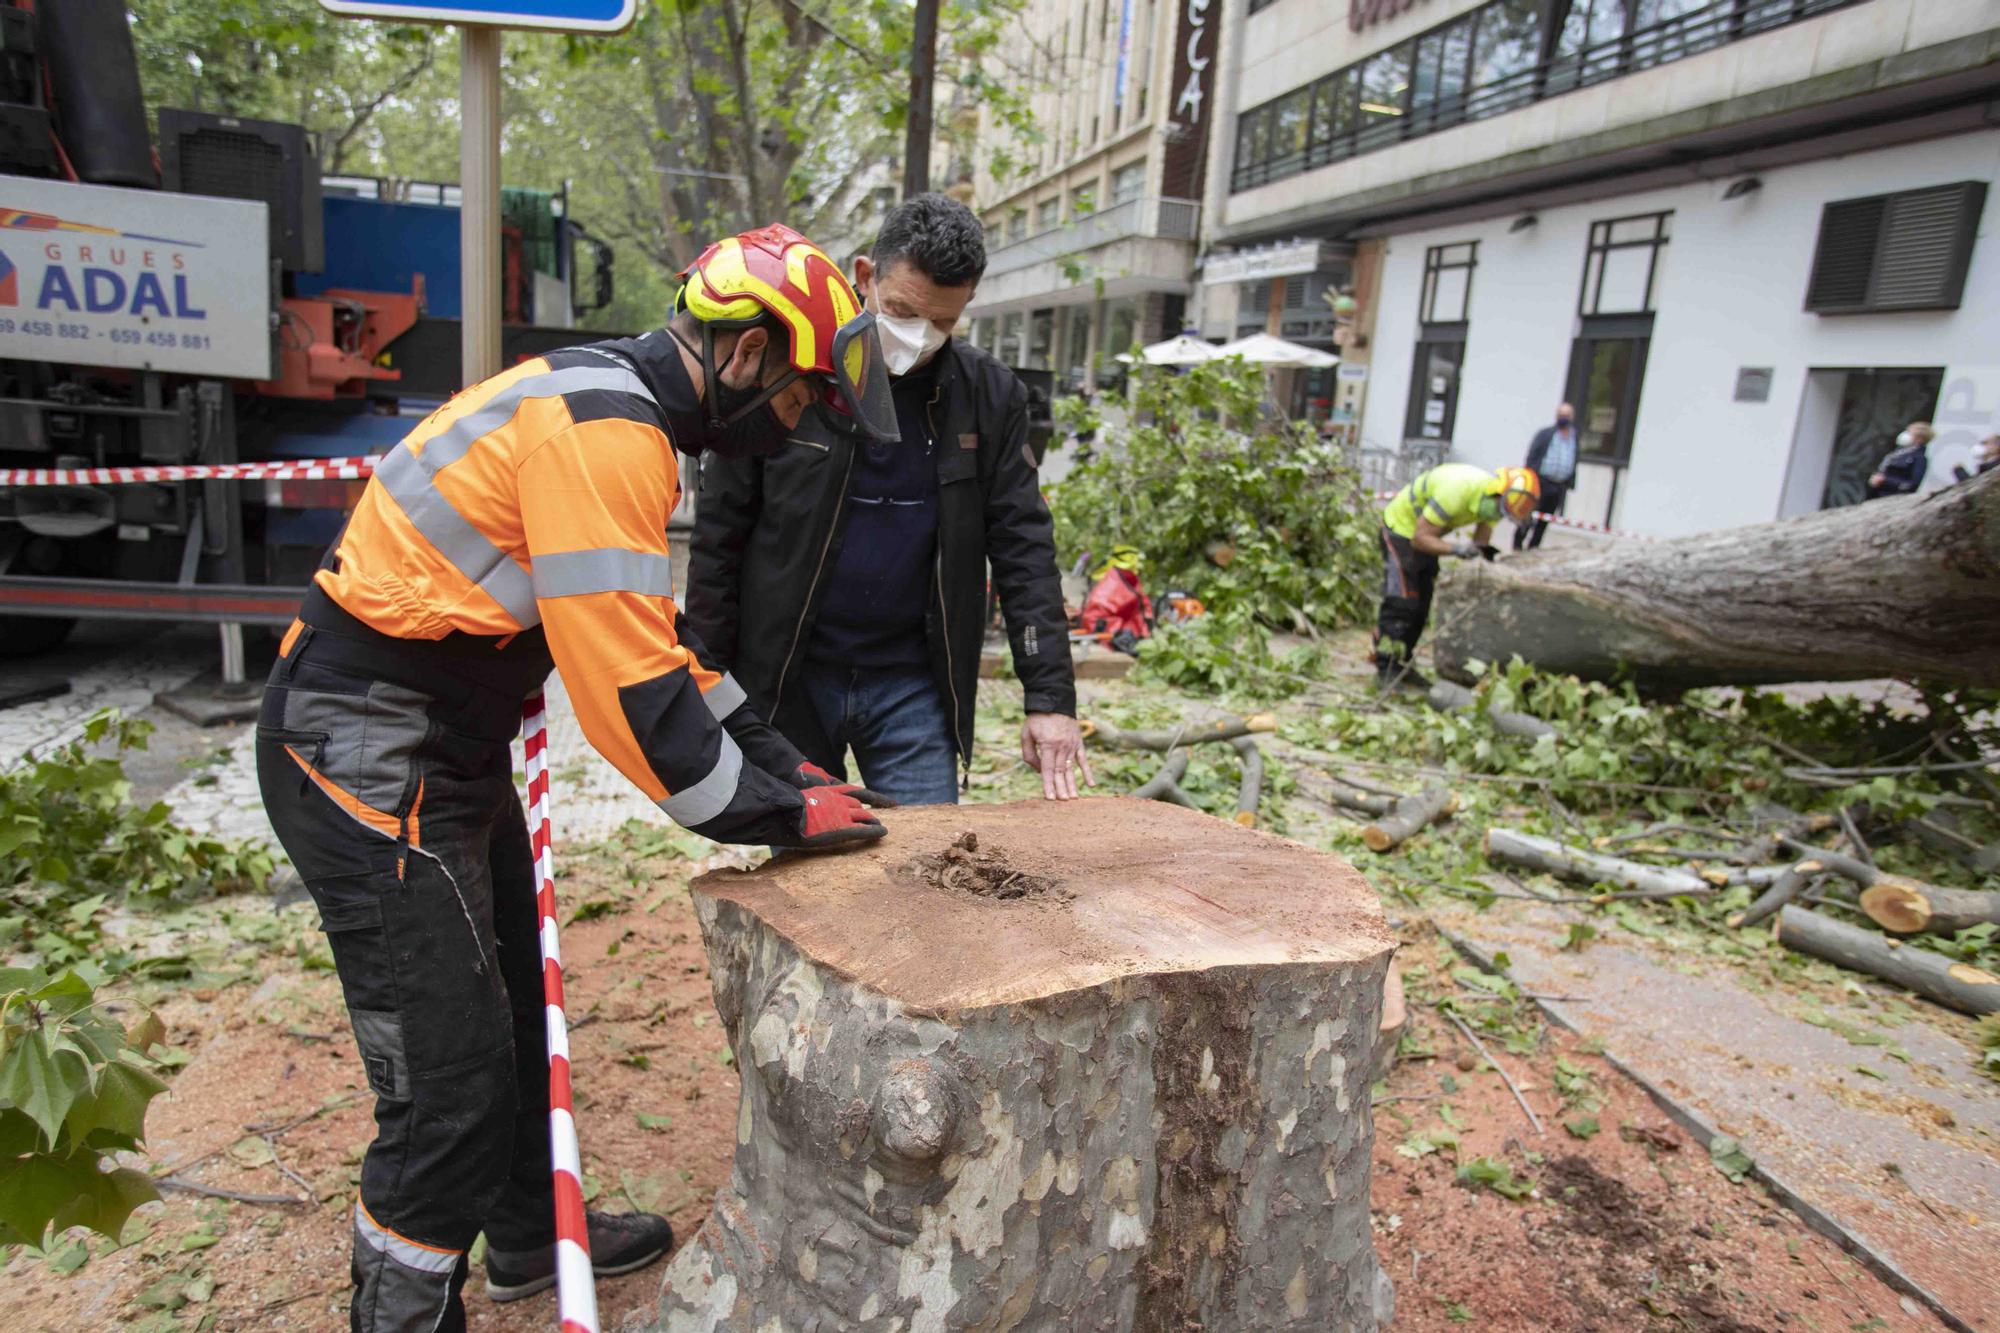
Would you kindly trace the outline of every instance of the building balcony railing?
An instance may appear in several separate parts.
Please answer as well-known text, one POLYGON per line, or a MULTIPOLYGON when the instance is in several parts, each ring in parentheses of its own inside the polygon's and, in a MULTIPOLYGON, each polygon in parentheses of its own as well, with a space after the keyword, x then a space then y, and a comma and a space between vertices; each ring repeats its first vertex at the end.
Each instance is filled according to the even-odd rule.
POLYGON ((1553 57, 1537 62, 1533 54, 1545 48, 1538 0, 1490 0, 1476 9, 1240 114, 1230 189, 1237 193, 1330 164, 1695 55, 1860 2, 1860 0, 1600 0, 1594 6, 1577 5, 1553 43, 1553 57))
POLYGON ((1196 200, 1149 196, 1127 200, 1050 230, 999 247, 989 253, 986 276, 993 277, 1132 237, 1193 241, 1197 235, 1200 206, 1196 200))

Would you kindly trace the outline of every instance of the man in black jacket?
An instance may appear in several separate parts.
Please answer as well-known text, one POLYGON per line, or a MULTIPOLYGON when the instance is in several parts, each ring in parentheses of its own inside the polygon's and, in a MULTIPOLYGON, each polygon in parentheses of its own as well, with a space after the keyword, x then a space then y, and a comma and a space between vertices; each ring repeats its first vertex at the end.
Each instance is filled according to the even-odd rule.
MULTIPOLYGON (((1549 514, 1562 513, 1568 489, 1574 484, 1578 454, 1578 442, 1574 425, 1574 408, 1566 402, 1558 405, 1554 425, 1540 428, 1532 438, 1524 466, 1537 474, 1540 486, 1539 512, 1549 514)), ((1548 526, 1547 518, 1534 518, 1516 526, 1512 541, 1514 550, 1539 548, 1548 526)))
POLYGON ((887 216, 870 255, 855 260, 856 287, 877 316, 903 439, 887 444, 854 441, 808 416, 777 453, 759 458, 704 456, 685 610, 713 659, 730 670, 762 713, 815 764, 841 777, 851 747, 868 788, 902 804, 953 803, 972 748, 976 682, 986 614, 989 562, 1026 702, 1021 757, 1041 773, 1045 796, 1064 800, 1077 794, 1073 766, 1091 780, 1075 715, 1075 690, 1050 520, 1027 444, 1026 392, 1016 377, 990 356, 950 338, 985 269, 984 233, 969 208, 940 194, 925 194, 903 202, 887 216))

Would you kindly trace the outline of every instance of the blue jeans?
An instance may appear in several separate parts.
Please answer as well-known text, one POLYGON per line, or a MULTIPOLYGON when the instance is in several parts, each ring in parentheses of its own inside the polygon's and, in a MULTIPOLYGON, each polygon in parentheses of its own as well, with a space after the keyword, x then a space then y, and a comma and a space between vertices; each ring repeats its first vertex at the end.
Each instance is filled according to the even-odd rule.
MULTIPOLYGON (((862 785, 902 805, 955 804, 959 797, 956 756, 949 713, 927 666, 856 668, 814 662, 805 667, 806 692, 827 735, 842 754, 851 748, 860 770, 862 785)), ((845 763, 830 765, 837 776, 845 776, 845 763)))

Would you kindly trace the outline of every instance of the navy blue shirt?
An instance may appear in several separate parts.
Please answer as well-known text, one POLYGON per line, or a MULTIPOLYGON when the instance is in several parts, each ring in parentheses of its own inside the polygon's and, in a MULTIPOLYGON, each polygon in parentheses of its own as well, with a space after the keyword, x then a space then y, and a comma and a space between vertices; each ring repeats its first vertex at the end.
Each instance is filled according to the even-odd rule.
POLYGON ((938 513, 936 446, 927 410, 936 393, 936 356, 925 365, 891 382, 901 441, 857 443, 847 499, 843 540, 823 593, 808 652, 812 660, 860 667, 927 664, 926 616, 936 548, 938 513))

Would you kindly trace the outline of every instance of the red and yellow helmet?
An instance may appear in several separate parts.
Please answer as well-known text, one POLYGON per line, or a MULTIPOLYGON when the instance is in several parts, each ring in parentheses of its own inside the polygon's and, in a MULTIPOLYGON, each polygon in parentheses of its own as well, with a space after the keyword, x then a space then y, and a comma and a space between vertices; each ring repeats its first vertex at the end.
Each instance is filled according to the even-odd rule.
POLYGON ((823 382, 825 402, 863 431, 884 439, 899 438, 887 373, 873 319, 837 264, 819 247, 789 226, 773 224, 709 244, 684 272, 675 308, 691 313, 709 330, 745 327, 774 319, 788 332, 792 373, 823 382))
POLYGON ((1517 522, 1523 521, 1535 512, 1540 496, 1539 478, 1535 472, 1525 467, 1502 467, 1487 488, 1487 494, 1498 497, 1502 508, 1508 517, 1517 522))

